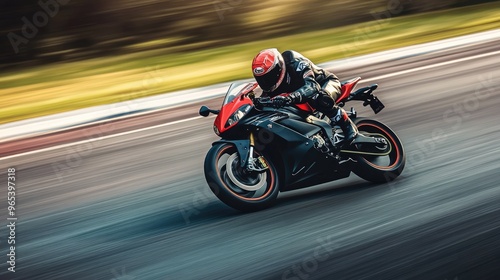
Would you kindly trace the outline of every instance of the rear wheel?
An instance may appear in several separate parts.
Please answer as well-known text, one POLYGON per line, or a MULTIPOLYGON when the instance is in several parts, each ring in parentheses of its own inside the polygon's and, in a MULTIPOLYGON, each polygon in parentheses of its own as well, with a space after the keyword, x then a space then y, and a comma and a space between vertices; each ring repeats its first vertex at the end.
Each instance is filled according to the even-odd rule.
MULTIPOLYGON (((264 157, 263 158, 268 167, 265 171, 261 172, 248 171, 244 168, 242 168, 236 147, 229 143, 221 143, 213 146, 208 153, 205 159, 204 169, 206 179, 213 193, 222 201, 226 204, 238 210, 248 212, 261 210, 270 206, 274 203, 279 192, 278 183, 278 175, 273 163, 264 157)), ((254 155, 255 159, 262 155, 255 151, 254 155)))
POLYGON ((400 175, 404 168, 406 159, 404 150, 401 142, 398 136, 388 127, 382 123, 371 119, 357 119, 355 123, 360 133, 369 136, 384 137, 387 141, 388 145, 390 145, 388 154, 383 156, 379 156, 360 154, 356 156, 357 163, 353 171, 358 176, 368 181, 379 183, 390 182, 400 175))

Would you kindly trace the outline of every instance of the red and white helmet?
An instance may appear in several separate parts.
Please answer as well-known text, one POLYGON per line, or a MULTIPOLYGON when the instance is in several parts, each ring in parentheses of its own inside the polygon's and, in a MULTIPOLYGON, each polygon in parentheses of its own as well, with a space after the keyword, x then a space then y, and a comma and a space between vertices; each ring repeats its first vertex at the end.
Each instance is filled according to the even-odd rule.
POLYGON ((285 75, 286 69, 285 63, 283 57, 280 53, 276 48, 262 50, 253 60, 252 65, 252 73, 260 87, 265 91, 274 91, 282 82, 285 75))

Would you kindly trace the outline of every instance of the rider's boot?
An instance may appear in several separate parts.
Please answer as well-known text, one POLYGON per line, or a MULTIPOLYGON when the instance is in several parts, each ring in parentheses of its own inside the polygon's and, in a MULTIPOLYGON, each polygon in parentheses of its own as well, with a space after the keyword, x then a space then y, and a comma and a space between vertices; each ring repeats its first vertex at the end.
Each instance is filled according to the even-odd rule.
POLYGON ((337 113, 331 117, 331 120, 340 127, 344 134, 344 137, 343 146, 348 146, 351 144, 358 134, 358 130, 356 126, 349 117, 347 113, 343 108, 335 106, 337 107, 337 113))

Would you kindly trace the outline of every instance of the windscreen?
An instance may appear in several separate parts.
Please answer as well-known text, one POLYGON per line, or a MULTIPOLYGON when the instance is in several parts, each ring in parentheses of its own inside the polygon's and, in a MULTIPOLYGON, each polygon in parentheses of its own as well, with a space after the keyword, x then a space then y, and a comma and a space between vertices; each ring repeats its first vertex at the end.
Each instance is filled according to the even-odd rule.
POLYGON ((241 94, 249 92, 254 89, 256 88, 256 83, 240 82, 236 83, 233 83, 229 88, 224 99, 223 104, 224 105, 232 101, 236 97, 240 95, 241 94))

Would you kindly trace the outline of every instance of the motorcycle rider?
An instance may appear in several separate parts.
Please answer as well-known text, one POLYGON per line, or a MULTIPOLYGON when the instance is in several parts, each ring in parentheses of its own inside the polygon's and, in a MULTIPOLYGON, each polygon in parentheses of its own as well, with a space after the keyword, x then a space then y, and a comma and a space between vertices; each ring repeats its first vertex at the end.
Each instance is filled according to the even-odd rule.
POLYGON ((336 100, 341 96, 341 85, 337 76, 317 66, 304 56, 292 50, 288 50, 282 53, 275 48, 263 50, 257 54, 252 63, 252 74, 263 91, 262 96, 271 97, 273 103, 276 107, 280 107, 298 103, 308 103, 317 110, 323 113, 341 128, 344 134, 344 145, 350 145, 358 134, 357 128, 348 116, 344 109, 336 105, 336 100), (288 95, 280 95, 284 93, 291 93, 288 95))

